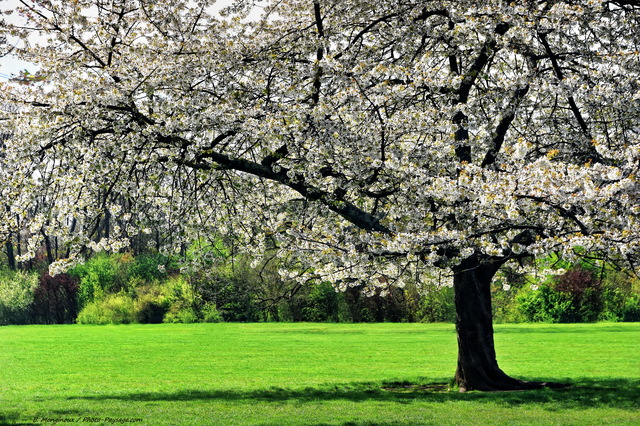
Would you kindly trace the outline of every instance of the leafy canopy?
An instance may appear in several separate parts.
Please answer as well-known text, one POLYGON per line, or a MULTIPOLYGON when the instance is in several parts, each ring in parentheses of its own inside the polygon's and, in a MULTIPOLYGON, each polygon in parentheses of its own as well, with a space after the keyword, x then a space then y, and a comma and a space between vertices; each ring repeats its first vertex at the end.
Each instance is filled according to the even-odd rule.
POLYGON ((252 1, 236 1, 219 15, 213 1, 149 0, 20 1, 27 26, 8 29, 29 41, 17 54, 39 65, 43 81, 28 85, 6 84, 2 87, 3 102, 21 106, 1 124, 12 130, 2 158, 2 192, 7 204, 2 232, 28 224, 32 232, 58 236, 70 249, 71 257, 83 249, 119 249, 141 230, 162 228, 159 250, 169 253, 206 236, 232 235, 249 249, 261 253, 265 245, 276 247, 298 265, 290 275, 301 280, 308 271, 347 285, 358 277, 373 285, 400 284, 405 276, 428 280, 434 267, 449 268, 470 257, 485 262, 558 252, 571 257, 573 247, 637 261, 640 204, 637 172, 640 164, 640 9, 629 1, 388 1, 290 0, 262 2, 260 19, 246 18, 254 9, 252 1), (114 223, 109 234, 96 238, 96 227, 108 215, 114 223))

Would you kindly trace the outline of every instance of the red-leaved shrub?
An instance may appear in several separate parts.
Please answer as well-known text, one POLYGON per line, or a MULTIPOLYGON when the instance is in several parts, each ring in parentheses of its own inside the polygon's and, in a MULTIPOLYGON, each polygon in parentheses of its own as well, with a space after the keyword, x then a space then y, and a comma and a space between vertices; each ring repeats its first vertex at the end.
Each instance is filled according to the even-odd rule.
POLYGON ((46 271, 40 278, 39 285, 34 292, 33 312, 34 322, 45 324, 66 324, 75 322, 78 312, 77 308, 78 280, 74 277, 67 274, 59 274, 52 277, 46 271))

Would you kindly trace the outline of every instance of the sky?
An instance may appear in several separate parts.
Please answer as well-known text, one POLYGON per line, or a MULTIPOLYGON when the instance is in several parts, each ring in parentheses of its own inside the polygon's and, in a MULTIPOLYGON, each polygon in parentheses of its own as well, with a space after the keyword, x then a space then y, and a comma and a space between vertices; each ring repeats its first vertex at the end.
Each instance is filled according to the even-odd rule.
MULTIPOLYGON (((10 55, 0 58, 0 82, 8 80, 13 75, 17 75, 22 70, 27 70, 31 73, 34 73, 38 69, 36 65, 28 62, 21 61, 10 55)), ((18 0, 0 0, 0 11, 3 12, 14 8, 20 4, 18 0)), ((20 22, 20 18, 16 14, 12 15, 4 16, 5 21, 9 23, 15 24, 20 22)), ((213 9, 219 9, 229 4, 233 0, 218 0, 213 9)), ((9 40, 9 42, 16 42, 16 40, 9 40)))
MULTIPOLYGON (((0 81, 6 81, 12 74, 15 75, 19 73, 19 71, 26 69, 33 73, 37 68, 35 65, 27 62, 21 61, 10 55, 0 58, 0 81)), ((0 0, 0 11, 4 12, 4 11, 12 9, 20 3, 16 0, 0 0)), ((4 16, 4 20, 9 23, 18 23, 18 17, 14 15, 10 15, 8 16, 4 16)), ((9 40, 10 43, 15 43, 17 40, 9 40)))

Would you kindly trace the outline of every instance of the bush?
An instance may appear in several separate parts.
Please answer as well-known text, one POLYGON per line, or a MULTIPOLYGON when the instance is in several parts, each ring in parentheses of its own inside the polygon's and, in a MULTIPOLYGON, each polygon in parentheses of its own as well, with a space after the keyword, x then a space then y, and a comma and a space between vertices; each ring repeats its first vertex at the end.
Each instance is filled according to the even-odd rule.
POLYGON ((518 294, 517 298, 518 304, 518 308, 527 322, 567 323, 576 322, 582 322, 575 308, 569 295, 556 291, 549 286, 541 285, 538 291, 528 291, 518 294))
POLYGON ((130 296, 123 294, 111 294, 102 299, 90 303, 85 306, 79 314, 77 320, 78 324, 126 324, 135 322, 135 312, 134 301, 130 296))
POLYGON ((516 300, 517 300, 517 309, 523 317, 526 322, 546 322, 550 320, 546 314, 546 298, 542 296, 543 292, 547 291, 547 286, 542 286, 538 291, 527 291, 518 293, 516 300))
POLYGON ((114 254, 98 253, 83 264, 77 266, 70 271, 71 275, 78 277, 80 281, 78 295, 78 303, 80 310, 91 302, 100 300, 109 294, 115 294, 126 288, 126 284, 128 280, 128 271, 131 261, 131 256, 118 254, 114 254))
POLYGON ((206 303, 201 310, 201 321, 207 323, 215 323, 222 322, 223 320, 222 316, 215 305, 216 304, 210 303, 206 303))
POLYGON ((308 304, 302 308, 302 320, 313 322, 335 322, 338 318, 338 296, 332 284, 328 282, 323 282, 313 287, 312 291, 306 299, 308 304))
POLYGON ((177 310, 172 310, 168 312, 165 316, 163 321, 166 323, 194 323, 199 322, 198 316, 194 308, 190 307, 183 307, 177 310))
POLYGON ((138 256, 137 256, 130 266, 128 272, 130 277, 139 279, 143 281, 149 282, 161 279, 166 277, 166 272, 163 272, 161 267, 167 264, 167 257, 160 254, 143 254, 138 256))
POLYGON ((136 322, 141 323, 162 323, 167 310, 166 304, 151 295, 145 295, 139 298, 135 302, 135 314, 136 322))
POLYGON ((31 322, 32 306, 34 295, 34 291, 38 284, 38 278, 37 274, 15 271, 4 270, 0 272, 0 325, 19 324, 26 324, 31 322))
POLYGON ((634 294, 626 300, 621 312, 621 317, 622 321, 629 322, 640 322, 640 295, 634 294))
POLYGON ((254 271, 249 270, 248 263, 238 262, 235 268, 215 267, 190 277, 193 287, 201 297, 201 303, 210 303, 215 305, 225 321, 238 322, 251 322, 264 319, 260 314, 257 301, 258 295, 261 291, 261 284, 254 271))
POLYGON ((623 271, 615 270, 609 270, 604 276, 602 282, 603 291, 601 296, 602 304, 602 311, 598 319, 605 321, 640 321, 640 280, 636 277, 623 271))
POLYGON ((452 287, 442 287, 442 288, 431 290, 422 295, 419 301, 419 308, 416 314, 418 321, 431 323, 436 322, 454 322, 456 316, 454 298, 454 291, 452 287))
POLYGON ((163 320, 163 322, 170 323, 187 323, 198 322, 197 308, 201 303, 201 297, 187 281, 182 277, 171 277, 164 285, 162 303, 168 308, 163 320))
POLYGON ((59 274, 52 277, 46 272, 40 277, 39 284, 34 293, 33 314, 34 322, 45 324, 69 324, 75 322, 78 313, 77 306, 77 296, 79 288, 77 278, 67 274, 59 274))
POLYGON ((161 295, 149 302, 158 305, 158 312, 164 309, 164 317, 161 322, 170 323, 220 322, 224 319, 213 302, 205 302, 202 297, 185 278, 179 277, 172 277, 162 285, 161 295))

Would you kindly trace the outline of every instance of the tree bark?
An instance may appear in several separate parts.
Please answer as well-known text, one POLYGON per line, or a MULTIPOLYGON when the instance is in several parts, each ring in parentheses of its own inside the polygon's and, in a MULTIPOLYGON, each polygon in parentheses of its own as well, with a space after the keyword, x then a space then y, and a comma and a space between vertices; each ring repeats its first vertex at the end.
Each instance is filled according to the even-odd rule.
POLYGON ((5 244, 7 257, 8 265, 11 270, 16 270, 16 262, 13 244, 12 238, 12 234, 10 234, 5 244))
POLYGON ((456 315, 456 326, 458 341, 458 362, 455 377, 455 381, 461 391, 479 390, 484 391, 497 391, 531 389, 540 388, 551 384, 536 382, 526 382, 510 377, 499 368, 496 358, 492 320, 491 297, 490 287, 492 279, 503 262, 498 261, 492 262, 488 259, 484 260, 477 256, 473 256, 454 269, 454 284, 456 315))

